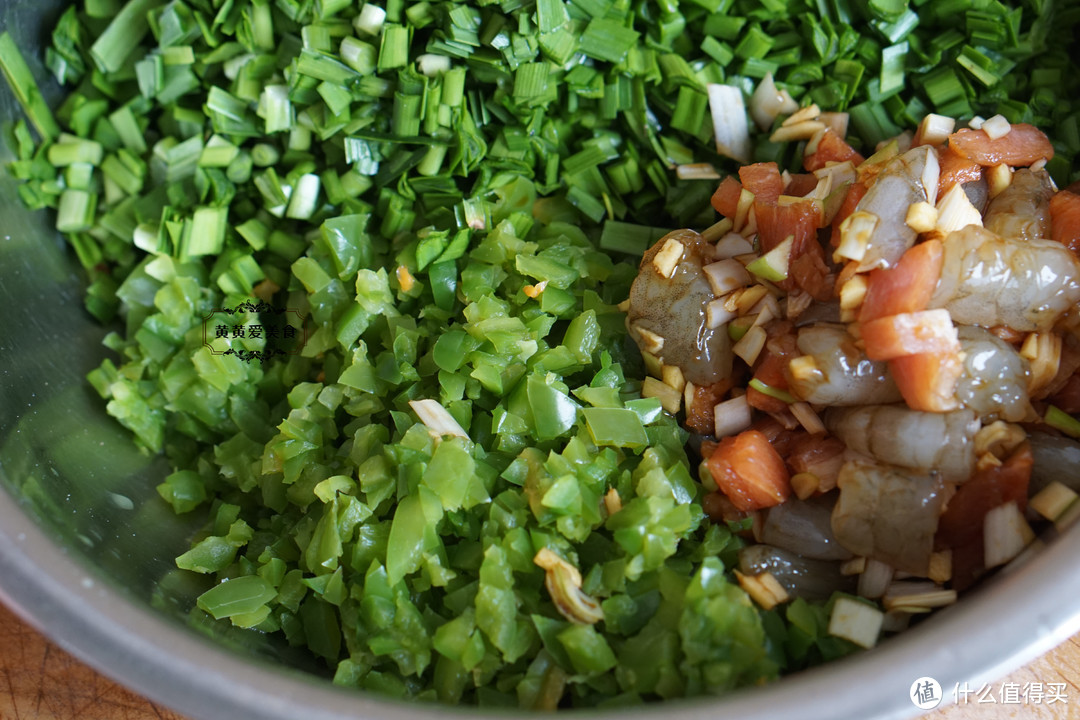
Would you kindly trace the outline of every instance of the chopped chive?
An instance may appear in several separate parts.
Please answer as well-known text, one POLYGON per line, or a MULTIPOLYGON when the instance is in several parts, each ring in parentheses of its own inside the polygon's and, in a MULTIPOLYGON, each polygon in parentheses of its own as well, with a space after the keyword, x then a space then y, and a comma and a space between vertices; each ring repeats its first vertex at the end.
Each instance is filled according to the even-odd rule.
POLYGON ((196 209, 190 221, 185 224, 185 230, 182 243, 181 259, 202 255, 218 254, 223 248, 227 224, 227 208, 201 207, 196 209))
POLYGON ((200 154, 198 165, 202 167, 222 167, 226 168, 230 165, 240 152, 239 148, 220 136, 214 135, 207 142, 200 154))
POLYGON ((264 89, 259 101, 258 115, 265 120, 264 131, 268 134, 291 130, 295 124, 294 109, 289 99, 289 90, 287 86, 279 85, 268 85, 264 89))
POLYGON ((591 20, 579 40, 580 51, 589 57, 614 63, 622 62, 626 57, 630 49, 638 41, 639 33, 614 20, 596 18, 591 20))
POLYGON ((762 30, 759 24, 753 24, 747 32, 743 33, 739 42, 734 49, 735 56, 744 60, 763 59, 772 47, 775 40, 762 30))
POLYGON ((9 33, 5 31, 0 36, 0 68, 28 118, 43 139, 51 140, 60 134, 60 129, 43 97, 31 72, 9 33))
POLYGON ((301 52, 296 62, 297 72, 319 80, 341 85, 351 82, 359 78, 356 71, 329 55, 305 48, 301 52))
POLYGON ((887 95, 903 87, 905 79, 905 62, 909 47, 906 42, 881 49, 880 91, 881 95, 887 95))
POLYGON ((367 75, 374 72, 377 64, 377 49, 372 45, 352 37, 342 38, 339 48, 341 58, 351 68, 362 75, 367 75))
POLYGON ((997 83, 999 79, 994 67, 1000 65, 983 53, 973 47, 965 45, 955 61, 967 70, 986 87, 990 87, 997 83))
POLYGON ((317 209, 321 183, 319 176, 314 174, 305 174, 299 178, 289 200, 288 208, 286 212, 286 217, 297 219, 309 219, 317 209))
POLYGON ((90 230, 93 226, 98 196, 94 193, 84 190, 67 189, 61 194, 57 211, 56 229, 61 232, 82 232, 90 230))
POLYGON ((408 63, 408 56, 410 37, 409 27, 388 24, 383 29, 378 56, 377 66, 380 71, 396 68, 403 67, 408 63))
POLYGON ((100 143, 90 140, 86 140, 61 133, 57 142, 49 146, 47 156, 50 163, 56 167, 64 167, 73 163, 88 163, 95 166, 100 164, 103 158, 104 150, 100 143))
POLYGON ((161 4, 161 0, 128 0, 106 28, 90 48, 90 54, 96 64, 102 71, 114 73, 120 70, 150 29, 147 17, 150 11, 161 4))
POLYGON ((1076 418, 1055 406, 1052 405, 1048 407, 1043 420, 1052 427, 1064 433, 1073 437, 1080 437, 1080 422, 1076 418))

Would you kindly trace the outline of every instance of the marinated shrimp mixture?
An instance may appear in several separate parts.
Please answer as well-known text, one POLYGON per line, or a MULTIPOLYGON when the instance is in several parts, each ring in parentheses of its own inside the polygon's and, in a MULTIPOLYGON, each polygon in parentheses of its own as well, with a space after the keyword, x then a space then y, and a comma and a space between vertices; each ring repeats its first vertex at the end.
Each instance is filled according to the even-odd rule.
POLYGON ((703 507, 716 520, 750 519, 753 544, 739 552, 739 583, 765 609, 795 598, 822 598, 840 590, 880 602, 880 611, 845 599, 858 618, 833 624, 829 631, 864 646, 873 645, 882 629, 902 629, 912 616, 951 603, 983 573, 1014 560, 1036 541, 1032 526, 1054 520, 1061 526, 1077 515, 1076 493, 1058 481, 1080 411, 1080 222, 1080 194, 1056 188, 1044 168, 1054 149, 1042 131, 997 116, 956 130, 950 118, 929 114, 916 131, 885 143, 866 160, 844 141, 843 118, 823 117, 811 106, 783 122, 805 145, 803 174, 782 173, 773 162, 748 165, 722 181, 712 200, 722 219, 703 233, 680 229, 662 238, 645 254, 626 305, 628 326, 652 373, 643 389, 702 437, 701 480, 712 490, 703 507))

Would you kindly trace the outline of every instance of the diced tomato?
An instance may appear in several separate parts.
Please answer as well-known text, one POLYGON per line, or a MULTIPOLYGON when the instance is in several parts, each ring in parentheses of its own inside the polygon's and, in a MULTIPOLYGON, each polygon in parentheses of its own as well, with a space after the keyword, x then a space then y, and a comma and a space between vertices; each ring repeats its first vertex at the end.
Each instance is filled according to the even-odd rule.
MULTIPOLYGON (((740 510, 721 492, 711 492, 702 497, 702 508, 707 515, 716 522, 737 523, 748 517, 748 513, 740 510)), ((752 530, 746 531, 747 536, 752 537, 752 530)))
POLYGON ((744 166, 739 169, 739 176, 742 186, 754 194, 756 203, 763 204, 773 204, 784 191, 783 181, 776 162, 767 162, 744 166))
POLYGON ((1066 382, 1064 386, 1053 395, 1050 399, 1051 404, 1068 413, 1073 414, 1080 413, 1080 374, 1073 374, 1066 382))
POLYGON ((855 182, 849 188, 844 200, 832 221, 832 232, 830 243, 834 248, 839 246, 840 242, 840 233, 839 228, 842 222, 855 211, 859 203, 865 195, 868 189, 866 185, 860 182, 855 182))
POLYGON ((940 277, 943 260, 943 246, 939 240, 933 239, 910 247, 892 268, 879 268, 869 272, 867 293, 860 308, 859 322, 865 323, 878 318, 899 313, 909 313, 924 310, 929 303, 940 277))
POLYGON ((832 299, 834 280, 825 261, 824 252, 818 242, 806 245, 805 252, 801 255, 790 260, 789 265, 789 278, 797 286, 803 289, 815 300, 822 302, 826 302, 832 299))
POLYGON ((702 435, 713 435, 715 427, 714 407, 733 386, 735 381, 734 375, 713 384, 704 386, 694 385, 694 394, 693 399, 687 411, 685 425, 691 430, 702 435))
POLYGON ((758 237, 762 253, 767 252, 781 243, 789 236, 794 236, 791 258, 795 258, 805 253, 809 244, 817 244, 817 230, 821 221, 821 217, 817 205, 810 201, 802 201, 784 205, 770 205, 758 203, 755 199, 755 212, 757 220, 758 237))
POLYGON ((939 156, 940 172, 937 193, 937 197, 941 197, 954 185, 958 183, 962 184, 981 179, 983 172, 982 166, 976 162, 953 152, 941 152, 939 156))
MULTIPOLYGON (((776 335, 777 324, 770 329, 771 340, 761 355, 755 367, 753 378, 765 385, 778 390, 787 390, 789 386, 785 371, 791 359, 799 354, 794 333, 789 333, 776 335)), ((750 406, 766 412, 782 413, 788 409, 786 402, 750 387, 747 391, 747 401, 750 406)))
POLYGON ((963 370, 963 364, 957 352, 939 354, 931 353, 917 354, 899 357, 889 361, 889 369, 904 400, 911 409, 932 412, 945 412, 955 409, 958 405, 955 395, 956 384, 963 370))
POLYGON ((804 156, 803 164, 805 169, 810 172, 826 167, 827 163, 851 161, 856 167, 864 161, 863 156, 859 153, 834 131, 827 129, 821 138, 814 153, 809 154, 804 156))
POLYGON ((1051 198, 1049 206, 1052 226, 1051 233, 1052 239, 1063 244, 1075 253, 1080 254, 1080 194, 1065 190, 1057 193, 1051 198))
POLYGON ((819 180, 815 175, 808 173, 801 173, 792 175, 789 183, 782 193, 786 195, 796 197, 803 197, 814 189, 817 185, 819 180))
POLYGON ((802 433, 792 443, 790 453, 787 457, 787 463, 793 472, 813 472, 820 469, 824 464, 830 464, 836 461, 846 450, 846 445, 836 437, 825 435, 812 435, 808 433, 802 433))
POLYGON ((734 219, 737 213, 742 186, 738 180, 729 175, 723 179, 711 199, 711 203, 715 210, 725 217, 734 219))
POLYGON ((861 334, 868 358, 875 361, 883 361, 910 355, 929 353, 942 354, 959 351, 960 347, 956 330, 947 309, 935 309, 915 312, 894 314, 861 324, 861 334))
POLYGON ((960 591, 969 586, 983 569, 983 527, 986 514, 992 509, 1009 502, 1016 502, 1021 512, 1025 511, 1033 459, 1030 447, 1024 442, 1001 465, 980 470, 967 482, 959 486, 940 518, 935 542, 939 548, 951 548, 953 552, 953 586, 960 591))
POLYGON ((783 502, 790 496, 791 490, 788 471, 783 460, 764 434, 756 430, 750 429, 731 437, 722 439, 708 460, 708 467, 715 482, 736 508, 742 511, 750 511, 773 506, 783 502))
POLYGON ((800 355, 794 325, 789 321, 780 321, 769 324, 767 331, 767 344, 754 368, 754 377, 769 386, 784 389, 788 387, 785 371, 791 359, 800 355))
POLYGON ((759 391, 752 387, 748 387, 746 391, 747 404, 751 407, 769 413, 784 413, 788 408, 787 403, 780 399, 759 391))
POLYGON ((1004 163, 1013 166, 1027 166, 1044 159, 1048 161, 1054 157, 1054 149, 1045 133, 1030 124, 1013 124, 1010 131, 1005 135, 993 140, 982 130, 963 128, 950 135, 948 142, 950 150, 985 167, 989 167, 1004 163))
POLYGON ((753 422, 750 429, 760 432, 767 438, 772 446, 782 457, 786 457, 790 451, 790 446, 797 433, 787 428, 776 419, 770 416, 763 416, 753 422))

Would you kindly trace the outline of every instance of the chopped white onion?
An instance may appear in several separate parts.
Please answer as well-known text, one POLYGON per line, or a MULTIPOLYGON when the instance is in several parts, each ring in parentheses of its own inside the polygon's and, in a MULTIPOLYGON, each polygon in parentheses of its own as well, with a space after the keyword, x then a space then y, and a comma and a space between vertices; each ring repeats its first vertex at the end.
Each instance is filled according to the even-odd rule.
POLYGON ((746 107, 740 89, 734 86, 719 84, 708 84, 707 89, 717 152, 742 163, 750 163, 752 146, 748 128, 746 107))
POLYGON ((750 112, 755 122, 762 131, 768 130, 779 115, 794 113, 798 108, 798 104, 790 95, 787 90, 780 90, 776 87, 771 71, 759 83, 750 100, 750 112))
POLYGON ((788 406, 792 413, 806 431, 813 435, 825 433, 826 429, 823 422, 817 414, 809 404, 804 402, 797 402, 788 406))
POLYGON ((849 124, 849 115, 845 112, 825 112, 818 116, 818 120, 824 124, 841 138, 846 138, 849 124))
POLYGON ((994 508, 987 512, 984 521, 984 565, 989 568, 1004 564, 1018 555, 1036 537, 1014 500, 994 508))
POLYGON ((940 176, 940 166, 937 154, 933 148, 927 148, 926 161, 921 179, 926 195, 926 201, 932 205, 936 203, 938 187, 940 176))
POLYGON ((732 258, 729 258, 703 266, 703 270, 715 296, 722 296, 734 290, 751 284, 752 279, 744 266, 738 261, 732 258))
POLYGON ((732 348, 733 353, 744 360, 749 365, 753 366, 763 348, 767 338, 765 330, 759 326, 751 326, 743 336, 732 348))
POLYGON ((968 225, 983 226, 982 216, 969 200, 960 183, 958 183, 953 185, 937 203, 938 219, 936 229, 946 234, 959 230, 968 225))
POLYGON ((893 568, 887 564, 868 557, 865 569, 859 576, 857 593, 863 597, 874 599, 882 597, 888 588, 893 576, 893 568))
POLYGON ((722 260, 754 252, 752 243, 740 234, 735 232, 729 232, 717 241, 714 250, 715 257, 722 260))
POLYGON ((711 329, 715 329, 729 322, 737 317, 737 312, 728 309, 724 298, 718 298, 708 303, 706 307, 706 324, 711 329))
POLYGON ((752 412, 745 395, 722 402, 714 406, 714 433, 717 438, 721 438, 736 434, 750 427, 752 423, 752 412))

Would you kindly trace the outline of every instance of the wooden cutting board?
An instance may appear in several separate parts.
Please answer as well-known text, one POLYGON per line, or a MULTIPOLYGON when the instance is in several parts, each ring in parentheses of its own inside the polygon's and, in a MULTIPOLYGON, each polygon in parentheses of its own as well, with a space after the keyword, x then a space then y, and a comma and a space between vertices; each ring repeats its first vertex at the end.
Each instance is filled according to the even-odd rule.
MULTIPOLYGON (((76 660, 20 621, 0 604, 0 720, 186 720, 181 716, 112 682, 76 660)), ((1066 720, 1080 718, 1080 637, 1079 633, 1054 650, 987 688, 972 688, 966 703, 938 709, 925 716, 923 720, 1066 720), (1025 690, 1033 701, 1039 687, 1042 694, 1039 702, 1011 702, 1013 693, 1025 690)), ((945 688, 945 696, 951 701, 953 688, 945 688)))

